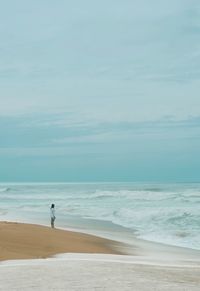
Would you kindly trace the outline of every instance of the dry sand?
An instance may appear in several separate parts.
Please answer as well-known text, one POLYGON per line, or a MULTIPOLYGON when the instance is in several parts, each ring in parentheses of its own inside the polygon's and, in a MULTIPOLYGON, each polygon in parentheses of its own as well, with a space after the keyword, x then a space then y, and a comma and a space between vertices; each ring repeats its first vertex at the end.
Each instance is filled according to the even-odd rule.
POLYGON ((81 253, 96 253, 113 254, 119 253, 116 248, 119 247, 119 243, 109 240, 90 235, 56 229, 52 229, 49 227, 37 225, 29 224, 18 223, 8 222, 0 222, 0 260, 45 258, 50 257, 59 253, 72 253, 76 252, 81 253))

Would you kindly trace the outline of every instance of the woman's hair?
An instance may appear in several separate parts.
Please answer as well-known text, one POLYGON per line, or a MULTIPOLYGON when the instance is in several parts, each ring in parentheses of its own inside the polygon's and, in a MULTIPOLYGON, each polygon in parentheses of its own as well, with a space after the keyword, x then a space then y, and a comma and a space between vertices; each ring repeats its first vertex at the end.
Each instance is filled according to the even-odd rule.
POLYGON ((53 204, 52 203, 51 208, 54 208, 55 205, 53 204))

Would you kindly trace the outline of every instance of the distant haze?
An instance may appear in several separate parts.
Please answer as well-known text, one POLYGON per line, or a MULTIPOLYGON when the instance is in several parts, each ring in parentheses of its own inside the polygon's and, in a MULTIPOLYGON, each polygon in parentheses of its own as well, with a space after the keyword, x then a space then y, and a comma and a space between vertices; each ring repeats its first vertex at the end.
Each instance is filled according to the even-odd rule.
POLYGON ((200 181, 200 2, 196 0, 123 0, 98 1, 86 0, 65 1, 41 0, 30 1, 24 0, 7 0, 0 3, 0 181, 186 181, 200 181))

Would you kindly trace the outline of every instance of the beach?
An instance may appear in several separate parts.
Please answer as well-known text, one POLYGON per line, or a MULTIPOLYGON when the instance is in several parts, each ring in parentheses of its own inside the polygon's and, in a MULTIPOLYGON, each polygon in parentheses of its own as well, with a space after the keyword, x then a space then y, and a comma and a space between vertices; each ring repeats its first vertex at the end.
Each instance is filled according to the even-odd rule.
POLYGON ((145 241, 136 239, 131 246, 117 241, 82 233, 50 228, 42 225, 8 222, 0 222, 0 229, 1 233, 0 240, 0 271, 1 283, 0 290, 139 290, 143 291, 150 290, 199 290, 200 282, 200 252, 194 250, 152 243, 145 241))

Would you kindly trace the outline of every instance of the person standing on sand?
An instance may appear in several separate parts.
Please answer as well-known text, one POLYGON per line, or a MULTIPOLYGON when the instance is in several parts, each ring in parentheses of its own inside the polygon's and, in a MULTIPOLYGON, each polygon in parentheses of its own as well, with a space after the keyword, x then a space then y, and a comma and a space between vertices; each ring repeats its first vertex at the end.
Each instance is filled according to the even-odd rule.
POLYGON ((54 222, 56 218, 55 215, 55 206, 56 205, 52 204, 50 210, 51 223, 51 227, 54 228, 54 222))

